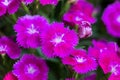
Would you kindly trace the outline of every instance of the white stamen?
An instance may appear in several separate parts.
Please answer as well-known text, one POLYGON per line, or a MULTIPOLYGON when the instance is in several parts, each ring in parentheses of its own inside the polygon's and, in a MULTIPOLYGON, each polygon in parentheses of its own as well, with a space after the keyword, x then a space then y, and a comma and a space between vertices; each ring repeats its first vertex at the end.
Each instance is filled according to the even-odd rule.
POLYGON ((86 60, 88 60, 83 57, 75 57, 75 58, 78 63, 82 63, 86 61, 86 60))
POLYGON ((54 39, 49 42, 51 42, 55 43, 55 46, 60 43, 62 42, 66 42, 62 39, 64 36, 64 34, 63 34, 59 36, 56 34, 55 33, 55 38, 54 39))
POLYGON ((36 30, 34 24, 31 24, 30 28, 27 28, 27 33, 32 34, 38 33, 40 32, 36 30))
POLYGON ((81 21, 82 19, 78 16, 76 16, 75 20, 77 21, 81 21))
POLYGON ((27 67, 27 73, 29 74, 33 74, 37 71, 30 63, 27 67))
POLYGON ((111 66, 111 73, 117 75, 118 74, 118 70, 115 68, 120 67, 120 65, 116 64, 115 66, 111 66))
POLYGON ((119 15, 116 20, 118 20, 116 21, 120 23, 120 15, 119 15))
POLYGON ((7 0, 5 0, 1 3, 4 4, 6 6, 8 6, 11 1, 7 0))
POLYGON ((6 51, 7 46, 5 46, 1 45, 0 48, 0 52, 5 51, 6 51))

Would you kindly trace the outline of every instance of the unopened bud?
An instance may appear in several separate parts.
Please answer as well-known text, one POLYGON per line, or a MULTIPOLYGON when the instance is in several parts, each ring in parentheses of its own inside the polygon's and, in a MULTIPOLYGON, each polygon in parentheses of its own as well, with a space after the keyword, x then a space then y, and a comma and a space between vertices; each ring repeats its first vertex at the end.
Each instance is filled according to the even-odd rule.
POLYGON ((80 26, 79 24, 78 30, 78 34, 80 38, 86 38, 91 36, 92 34, 92 29, 91 24, 87 21, 82 21, 80 26))

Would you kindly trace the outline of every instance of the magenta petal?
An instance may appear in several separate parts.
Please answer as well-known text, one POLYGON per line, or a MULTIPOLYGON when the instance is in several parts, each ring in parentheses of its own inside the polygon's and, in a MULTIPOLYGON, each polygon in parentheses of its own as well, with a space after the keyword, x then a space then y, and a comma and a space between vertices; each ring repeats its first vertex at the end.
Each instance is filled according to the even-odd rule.
POLYGON ((6 12, 6 6, 0 3, 0 16, 4 15, 6 12))
POLYGON ((8 5, 7 10, 8 8, 8 13, 10 14, 14 14, 18 9, 20 5, 19 1, 18 0, 14 0, 8 5))

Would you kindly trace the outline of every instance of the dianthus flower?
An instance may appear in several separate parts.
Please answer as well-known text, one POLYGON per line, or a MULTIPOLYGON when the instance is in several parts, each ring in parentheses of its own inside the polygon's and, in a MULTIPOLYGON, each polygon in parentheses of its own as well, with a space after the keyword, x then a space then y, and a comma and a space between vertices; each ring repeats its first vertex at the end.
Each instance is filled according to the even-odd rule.
POLYGON ((46 5, 50 4, 53 5, 57 5, 58 1, 59 0, 40 0, 40 2, 43 6, 46 5))
POLYGON ((117 55, 118 54, 112 51, 103 51, 105 52, 100 55, 100 59, 98 60, 100 65, 103 70, 105 74, 111 72, 116 74, 116 72, 114 72, 114 70, 111 69, 114 68, 115 64, 117 68, 118 66, 116 65, 120 65, 119 61, 120 63, 120 61, 117 55))
POLYGON ((42 39, 42 52, 48 57, 52 57, 56 56, 63 57, 68 56, 76 45, 77 45, 78 41, 78 38, 76 32, 73 30, 71 30, 67 28, 65 28, 63 23, 59 23, 56 22, 52 23, 50 27, 45 31, 43 32, 41 37, 42 39))
POLYGON ((19 58, 20 54, 20 49, 16 43, 15 43, 10 39, 4 36, 5 37, 1 37, 0 40, 0 54, 7 54, 10 58, 14 59, 19 58))
POLYGON ((116 37, 120 37, 120 2, 115 2, 115 3, 108 5, 106 9, 104 11, 102 16, 102 20, 106 26, 106 28, 109 34, 116 37))
POLYGON ((110 42, 99 40, 100 41, 94 40, 92 42, 93 46, 90 46, 88 49, 88 51, 89 55, 97 59, 99 59, 100 54, 104 53, 104 51, 110 51, 117 52, 118 50, 118 45, 114 42, 110 42))
POLYGON ((19 1, 17 0, 0 0, 0 16, 4 15, 7 11, 9 14, 14 14, 18 9, 20 5, 19 1))
POLYGON ((118 56, 116 55, 118 54, 111 51, 104 51, 106 52, 100 55, 99 64, 104 72, 106 74, 110 73, 109 79, 107 80, 119 80, 120 78, 120 60, 118 56))
POLYGON ((17 33, 17 41, 19 44, 20 45, 24 47, 25 48, 36 48, 40 46, 41 45, 41 41, 40 36, 41 32, 45 30, 44 29, 48 27, 48 23, 46 19, 46 18, 43 17, 38 15, 33 16, 27 15, 24 16, 19 18, 17 22, 14 26, 15 33, 16 31, 17 33))
POLYGON ((68 56, 62 59, 63 64, 71 65, 76 72, 82 74, 86 73, 93 70, 96 70, 97 66, 97 64, 95 60, 87 55, 85 50, 80 50, 82 49, 78 50, 74 50, 71 54, 71 56, 68 56))
POLYGON ((17 75, 18 80, 47 80, 48 76, 48 69, 47 65, 44 60, 35 56, 31 54, 24 54, 22 58, 13 65, 13 73, 16 77, 17 75))
POLYGON ((71 26, 78 24, 76 25, 81 24, 81 21, 88 21, 90 23, 95 23, 96 20, 92 15, 95 9, 94 9, 93 5, 86 1, 81 0, 79 1, 78 1, 70 7, 70 10, 64 14, 63 19, 65 22, 71 25, 73 25, 71 26))
POLYGON ((5 74, 5 78, 4 76, 3 80, 18 80, 16 76, 11 72, 7 72, 9 73, 5 74))

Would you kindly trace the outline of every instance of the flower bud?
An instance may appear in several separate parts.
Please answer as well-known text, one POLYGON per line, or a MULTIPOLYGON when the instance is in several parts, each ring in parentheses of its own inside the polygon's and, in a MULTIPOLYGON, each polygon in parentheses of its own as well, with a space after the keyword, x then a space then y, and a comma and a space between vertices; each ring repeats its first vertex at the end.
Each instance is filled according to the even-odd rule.
POLYGON ((78 36, 81 38, 86 38, 91 36, 92 34, 92 29, 91 24, 87 21, 82 21, 78 28, 78 36))

